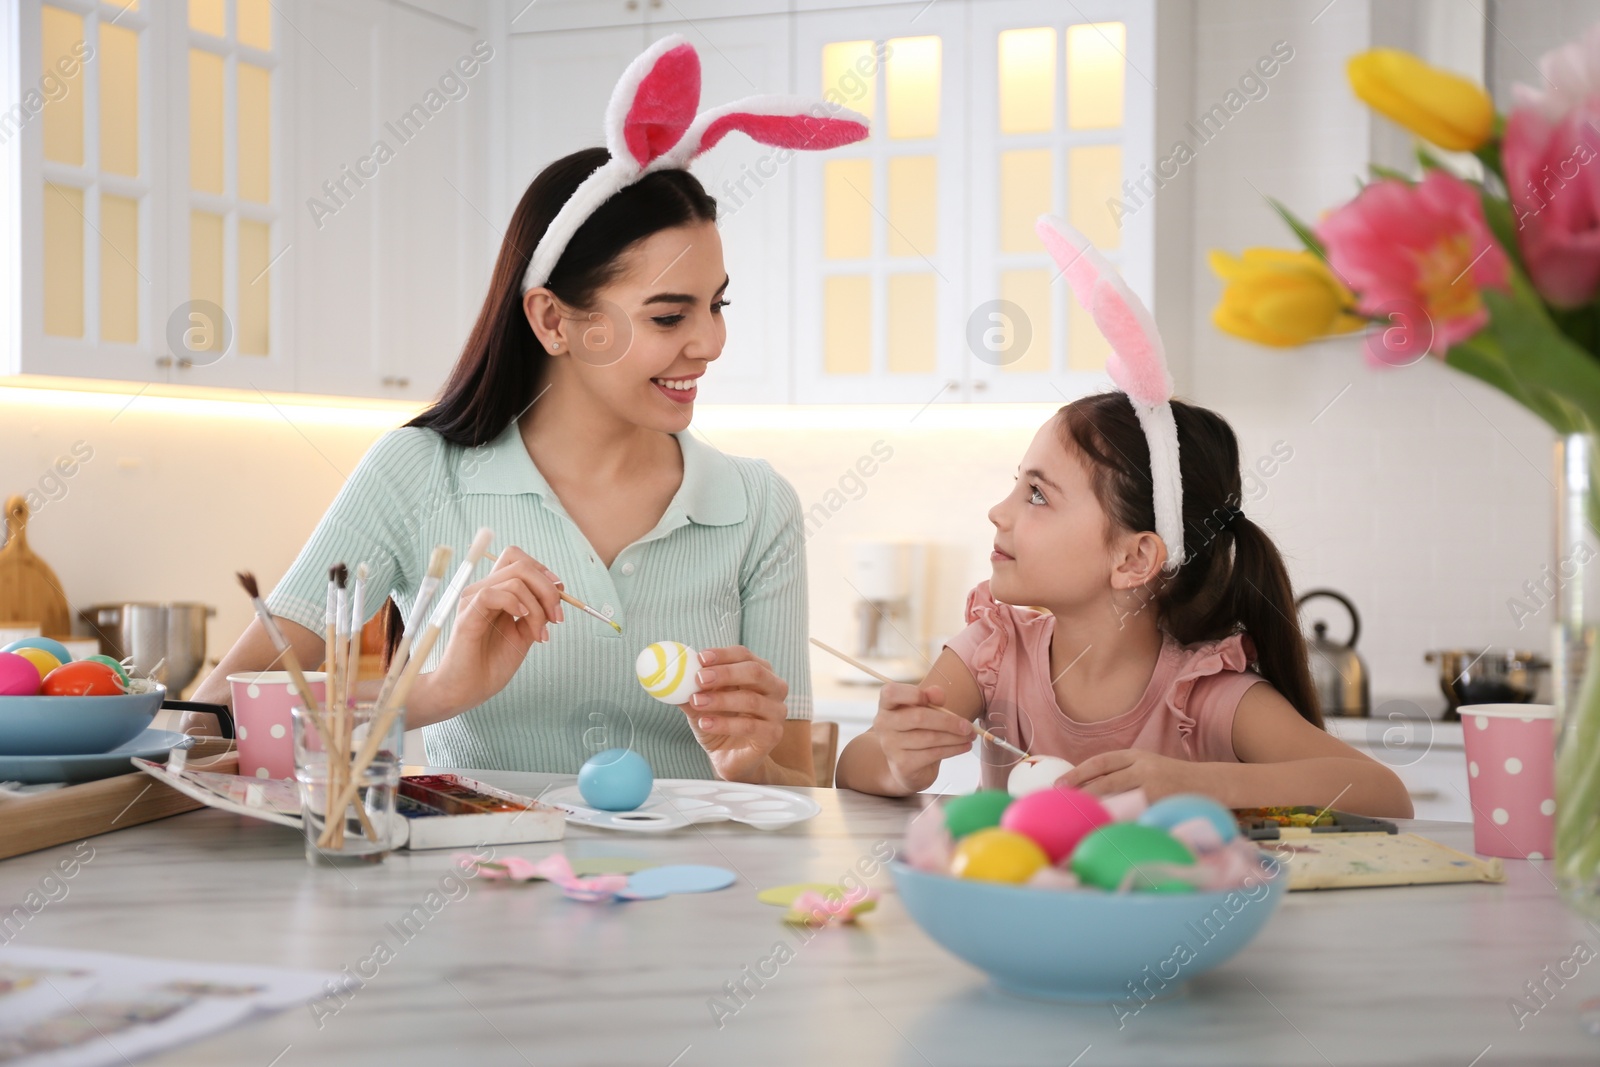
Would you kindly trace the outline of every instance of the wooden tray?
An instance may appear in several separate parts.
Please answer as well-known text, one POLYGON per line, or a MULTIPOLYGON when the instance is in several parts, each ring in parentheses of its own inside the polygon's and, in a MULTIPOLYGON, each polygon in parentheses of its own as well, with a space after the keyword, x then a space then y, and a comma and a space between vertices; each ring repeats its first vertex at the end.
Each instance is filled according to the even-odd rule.
MULTIPOLYGON (((129 773, 28 796, 0 798, 0 859, 91 837, 203 807, 201 803, 134 769, 130 762, 129 773)), ((225 773, 237 773, 237 755, 233 741, 216 738, 199 738, 186 754, 189 765, 225 773)))

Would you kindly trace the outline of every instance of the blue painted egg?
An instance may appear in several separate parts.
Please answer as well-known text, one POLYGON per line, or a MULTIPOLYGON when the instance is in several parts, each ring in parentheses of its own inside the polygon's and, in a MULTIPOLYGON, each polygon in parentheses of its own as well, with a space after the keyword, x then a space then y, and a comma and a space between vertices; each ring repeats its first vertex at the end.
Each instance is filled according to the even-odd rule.
POLYGON ((1154 802, 1136 819, 1137 823, 1170 831, 1191 820, 1202 819, 1211 824, 1216 833, 1218 845, 1225 844, 1238 836, 1239 832, 1236 818, 1230 810, 1215 800, 1200 794, 1174 794, 1154 802))
POLYGON ((1 647, 0 651, 13 653, 22 648, 30 648, 42 650, 55 657, 58 662, 62 664, 72 662, 73 658, 66 646, 59 641, 42 636, 23 638, 1 647))
POLYGON ((648 799, 653 785, 652 770, 644 757, 629 749, 615 748, 603 751, 586 761, 578 774, 578 788, 587 804, 598 809, 610 811, 633 811, 648 799))

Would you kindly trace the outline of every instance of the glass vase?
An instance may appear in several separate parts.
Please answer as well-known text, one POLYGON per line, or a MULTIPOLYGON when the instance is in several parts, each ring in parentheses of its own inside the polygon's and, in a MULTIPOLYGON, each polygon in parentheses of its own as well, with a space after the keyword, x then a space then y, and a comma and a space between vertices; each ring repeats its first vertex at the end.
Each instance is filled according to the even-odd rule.
POLYGON ((1559 437, 1555 447, 1556 520, 1554 565, 1544 584, 1554 586, 1552 684, 1558 717, 1555 854, 1557 886, 1571 907, 1585 916, 1600 918, 1600 659, 1595 636, 1600 623, 1600 534, 1600 484, 1596 465, 1600 452, 1595 435, 1572 434, 1559 437))

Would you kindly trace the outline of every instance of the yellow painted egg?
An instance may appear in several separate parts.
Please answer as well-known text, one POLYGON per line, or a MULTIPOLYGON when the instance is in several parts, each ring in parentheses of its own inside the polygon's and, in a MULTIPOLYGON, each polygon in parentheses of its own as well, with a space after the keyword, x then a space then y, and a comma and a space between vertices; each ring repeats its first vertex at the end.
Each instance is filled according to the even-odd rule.
POLYGON ((699 665, 697 651, 675 640, 652 643, 641 652, 636 661, 637 678, 647 693, 657 699, 670 704, 682 705, 700 690, 695 678, 699 665))
POLYGON ((951 873, 959 877, 995 882, 1018 884, 1025 883, 1041 868, 1049 865, 1048 857, 1037 843, 1022 834, 999 828, 989 828, 974 832, 961 839, 954 852, 951 863, 951 873))
POLYGON ((38 671, 42 679, 63 664, 61 660, 50 652, 42 649, 30 647, 22 647, 14 650, 14 654, 28 660, 38 671))

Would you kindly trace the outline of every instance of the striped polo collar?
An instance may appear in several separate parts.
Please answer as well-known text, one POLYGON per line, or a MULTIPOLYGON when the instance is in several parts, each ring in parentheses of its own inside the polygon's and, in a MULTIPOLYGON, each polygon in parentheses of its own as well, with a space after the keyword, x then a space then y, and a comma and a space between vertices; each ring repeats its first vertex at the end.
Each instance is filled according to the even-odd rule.
MULTIPOLYGON (((679 444, 683 460, 684 478, 663 519, 678 510, 690 521, 703 525, 730 525, 743 521, 747 513, 747 501, 742 478, 729 457, 697 438, 691 430, 673 434, 679 444)), ((465 449, 461 458, 459 485, 463 493, 495 495, 534 494, 561 511, 559 499, 528 453, 517 424, 513 419, 496 439, 478 448, 465 449)))

